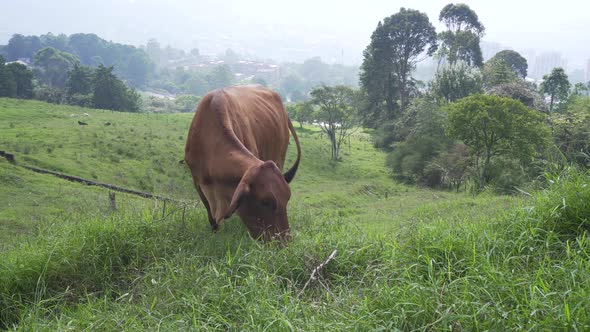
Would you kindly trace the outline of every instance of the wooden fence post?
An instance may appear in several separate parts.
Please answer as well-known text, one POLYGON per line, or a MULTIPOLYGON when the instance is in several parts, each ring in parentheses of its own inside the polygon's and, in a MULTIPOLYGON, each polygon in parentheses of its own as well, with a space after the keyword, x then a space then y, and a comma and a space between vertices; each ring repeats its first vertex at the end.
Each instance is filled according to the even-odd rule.
POLYGON ((109 197, 111 210, 116 211, 117 209, 116 199, 115 192, 109 192, 109 197))

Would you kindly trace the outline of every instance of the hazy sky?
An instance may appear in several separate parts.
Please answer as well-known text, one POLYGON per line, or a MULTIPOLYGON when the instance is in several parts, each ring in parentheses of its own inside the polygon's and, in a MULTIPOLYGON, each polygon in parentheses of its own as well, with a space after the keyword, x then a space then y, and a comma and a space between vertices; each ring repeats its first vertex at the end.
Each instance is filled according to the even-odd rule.
MULTIPOLYGON (((13 33, 26 34, 92 32, 110 40, 138 45, 143 44, 150 38, 157 38, 161 43, 188 50, 197 46, 203 53, 217 53, 229 47, 245 53, 282 60, 298 60, 316 54, 322 55, 325 60, 350 63, 360 63, 364 49, 378 21, 398 11, 401 6, 425 12, 439 31, 443 28, 438 23, 438 12, 449 0, 416 0, 412 1, 370 0, 349 2, 333 0, 297 0, 293 1, 263 0, 238 1, 180 0, 0 0, 0 43, 6 43, 13 33)), ((584 0, 539 1, 499 0, 464 0, 479 16, 486 28, 485 40, 518 50, 535 49, 537 54, 546 51, 557 51, 568 59, 569 67, 581 67, 590 57, 590 1, 584 0)))

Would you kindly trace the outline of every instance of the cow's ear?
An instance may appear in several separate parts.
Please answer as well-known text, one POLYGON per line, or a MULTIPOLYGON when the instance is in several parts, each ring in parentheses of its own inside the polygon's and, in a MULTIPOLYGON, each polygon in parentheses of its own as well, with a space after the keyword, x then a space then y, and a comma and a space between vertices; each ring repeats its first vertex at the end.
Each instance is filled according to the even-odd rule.
POLYGON ((224 216, 226 219, 230 217, 237 209, 241 203, 244 197, 249 194, 250 190, 249 185, 246 183, 242 181, 243 182, 240 182, 236 189, 234 193, 229 207, 227 211, 224 216))

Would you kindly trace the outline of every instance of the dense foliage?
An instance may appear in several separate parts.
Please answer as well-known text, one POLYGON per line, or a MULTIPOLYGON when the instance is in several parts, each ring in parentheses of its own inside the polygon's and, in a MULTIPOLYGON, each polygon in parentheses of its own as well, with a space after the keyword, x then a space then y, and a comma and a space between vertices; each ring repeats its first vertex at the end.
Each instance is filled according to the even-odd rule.
MULTIPOLYGON (((101 64, 114 67, 117 75, 136 87, 143 86, 154 69, 154 64, 144 51, 133 46, 120 44, 105 40, 94 34, 79 33, 68 36, 63 34, 55 35, 50 33, 40 36, 27 36, 16 34, 12 36, 5 48, 9 61, 21 59, 33 59, 38 52, 45 48, 52 48, 61 52, 57 57, 64 57, 63 53, 73 54, 84 65, 95 67, 101 64)), ((55 57, 57 52, 53 51, 48 57, 55 57)), ((56 60, 71 62, 71 59, 58 59, 56 60)), ((65 76, 61 83, 65 82, 65 76)))
POLYGON ((410 9, 401 8, 399 12, 390 16, 379 22, 371 37, 371 41, 364 52, 364 57, 360 77, 361 86, 368 99, 367 109, 362 111, 366 126, 377 127, 380 121, 397 119, 405 111, 416 88, 416 84, 411 75, 417 63, 424 52, 428 55, 432 55, 437 49, 437 42, 436 33, 426 14, 410 9))
POLYGON ((492 168, 495 158, 502 157, 518 160, 522 167, 527 167, 531 162, 545 146, 550 133, 544 122, 544 117, 538 112, 530 109, 517 100, 489 95, 473 95, 460 100, 448 106, 448 133, 450 137, 461 140, 471 149, 474 159, 473 163, 479 187, 482 188, 493 179, 492 168))
POLYGON ((543 94, 548 96, 550 100, 549 105, 549 109, 550 113, 555 112, 555 105, 559 106, 564 105, 564 103, 568 98, 571 85, 565 72, 563 68, 559 67, 553 69, 551 73, 543 77, 543 81, 540 86, 540 92, 543 94))
POLYGON ((8 97, 28 99, 33 98, 33 73, 25 66, 16 62, 6 64, 4 57, 0 54, 0 97, 8 97))
POLYGON ((439 21, 447 27, 447 30, 439 33, 440 47, 438 54, 440 61, 447 61, 450 66, 454 66, 457 62, 461 61, 474 66, 481 67, 483 63, 483 58, 480 46, 480 39, 485 32, 485 28, 479 20, 478 16, 470 7, 465 4, 447 4, 441 11, 439 17, 439 21))

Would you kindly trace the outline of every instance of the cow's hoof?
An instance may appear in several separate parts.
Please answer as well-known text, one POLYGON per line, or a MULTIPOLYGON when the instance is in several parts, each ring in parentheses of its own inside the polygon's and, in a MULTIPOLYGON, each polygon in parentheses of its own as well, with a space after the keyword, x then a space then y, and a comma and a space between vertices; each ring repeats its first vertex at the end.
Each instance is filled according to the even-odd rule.
POLYGON ((217 232, 219 228, 218 225, 212 225, 211 228, 213 233, 216 233, 217 232))

